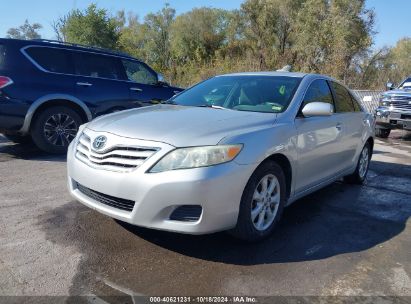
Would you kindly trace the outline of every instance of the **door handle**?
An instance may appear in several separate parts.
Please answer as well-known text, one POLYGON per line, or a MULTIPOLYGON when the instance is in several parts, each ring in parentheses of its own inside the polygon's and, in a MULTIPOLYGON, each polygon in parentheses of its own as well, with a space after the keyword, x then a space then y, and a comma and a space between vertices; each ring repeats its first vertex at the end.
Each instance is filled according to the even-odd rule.
POLYGON ((87 87, 92 86, 92 84, 87 82, 77 82, 76 84, 79 86, 83 86, 87 87))
POLYGON ((341 123, 337 123, 336 127, 338 131, 341 131, 342 127, 342 124, 341 123))
POLYGON ((141 92, 144 91, 140 88, 135 87, 131 87, 130 90, 133 91, 141 92))

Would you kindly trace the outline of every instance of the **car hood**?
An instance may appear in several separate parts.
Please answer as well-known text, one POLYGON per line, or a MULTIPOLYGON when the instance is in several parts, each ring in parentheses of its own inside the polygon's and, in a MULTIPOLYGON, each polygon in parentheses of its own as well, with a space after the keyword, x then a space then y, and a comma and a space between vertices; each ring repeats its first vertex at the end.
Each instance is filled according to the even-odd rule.
POLYGON ((178 147, 204 145, 214 145, 220 142, 224 138, 228 136, 232 136, 270 126, 275 122, 277 115, 273 113, 260 113, 211 108, 180 106, 175 105, 158 105, 119 112, 97 118, 88 124, 86 128, 99 132, 106 132, 125 137, 162 142, 178 147))
POLYGON ((386 91, 381 94, 388 96, 392 95, 399 96, 411 96, 411 89, 396 89, 394 90, 386 91))

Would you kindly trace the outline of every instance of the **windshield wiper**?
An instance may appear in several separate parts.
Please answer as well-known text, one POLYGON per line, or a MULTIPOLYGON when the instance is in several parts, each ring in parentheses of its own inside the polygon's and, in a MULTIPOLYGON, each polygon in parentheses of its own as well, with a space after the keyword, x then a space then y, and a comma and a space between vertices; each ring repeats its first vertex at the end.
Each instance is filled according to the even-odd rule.
POLYGON ((226 108, 221 106, 211 105, 205 104, 201 104, 203 105, 199 105, 195 107, 204 107, 218 109, 228 109, 226 108))
POLYGON ((172 100, 164 100, 166 101, 162 101, 161 104, 166 104, 177 105, 177 103, 172 100))

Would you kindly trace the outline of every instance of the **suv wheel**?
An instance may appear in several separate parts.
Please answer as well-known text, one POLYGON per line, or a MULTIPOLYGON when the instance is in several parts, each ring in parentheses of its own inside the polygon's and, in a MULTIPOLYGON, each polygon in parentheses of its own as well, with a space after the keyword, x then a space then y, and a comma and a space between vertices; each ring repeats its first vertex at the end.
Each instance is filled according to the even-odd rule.
POLYGON ((258 241, 263 239, 270 235, 281 218, 286 198, 286 194, 285 177, 283 171, 279 165, 272 161, 261 164, 253 174, 247 184, 242 196, 237 224, 235 228, 231 232, 234 236, 247 241, 258 241))
POLYGON ((344 177, 344 180, 349 183, 358 184, 363 184, 366 178, 367 172, 368 174, 369 165, 371 158, 371 148, 369 143, 367 142, 363 148, 363 149, 360 154, 356 169, 354 173, 350 175, 344 177))
POLYGON ((48 108, 38 114, 35 118, 31 128, 31 136, 34 142, 40 149, 49 153, 58 154, 62 154, 66 152, 69 145, 76 135, 79 127, 82 123, 82 120, 79 114, 75 111, 67 107, 61 106, 57 106, 48 108))
POLYGON ((391 130, 390 129, 376 128, 375 131, 375 135, 380 138, 388 138, 390 134, 391 130))

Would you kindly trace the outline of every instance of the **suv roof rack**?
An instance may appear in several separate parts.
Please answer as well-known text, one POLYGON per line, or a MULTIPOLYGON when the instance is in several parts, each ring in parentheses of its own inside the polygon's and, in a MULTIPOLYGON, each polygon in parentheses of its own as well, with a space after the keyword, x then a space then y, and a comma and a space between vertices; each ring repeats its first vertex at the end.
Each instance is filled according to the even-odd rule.
POLYGON ((57 40, 47 39, 31 39, 31 41, 42 42, 58 44, 63 45, 71 46, 75 47, 79 47, 89 49, 96 50, 117 55, 119 55, 127 57, 131 57, 130 55, 124 52, 114 50, 98 47, 80 44, 67 42, 57 40))

